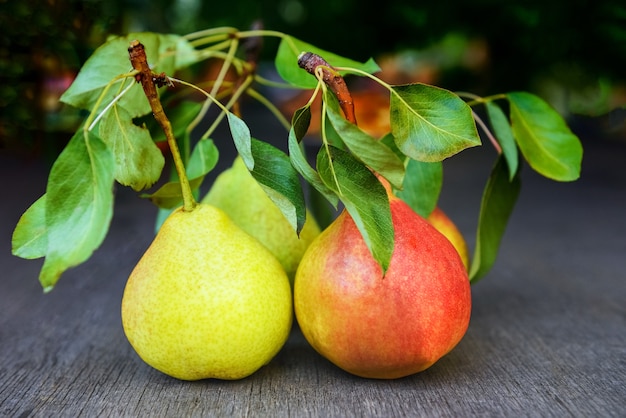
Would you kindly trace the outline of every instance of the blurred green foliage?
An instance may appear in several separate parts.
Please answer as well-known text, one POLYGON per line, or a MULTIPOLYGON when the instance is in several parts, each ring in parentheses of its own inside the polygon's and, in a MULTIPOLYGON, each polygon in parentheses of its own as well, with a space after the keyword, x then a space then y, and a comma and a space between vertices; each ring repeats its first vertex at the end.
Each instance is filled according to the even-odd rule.
MULTIPOLYGON (((40 147, 57 131, 62 131, 77 120, 60 112, 55 99, 89 55, 109 34, 140 30, 183 33, 219 26, 232 26, 246 30, 254 20, 261 19, 266 28, 285 32, 322 48, 359 60, 399 51, 466 47, 469 41, 479 40, 488 50, 488 63, 479 70, 448 66, 438 79, 438 84, 444 88, 470 90, 481 95, 516 90, 539 90, 538 80, 556 80, 582 92, 592 89, 594 95, 609 95, 612 87, 626 82, 626 3, 622 0, 531 0, 508 2, 493 0, 422 2, 391 0, 376 3, 357 0, 264 0, 205 1, 201 0, 43 0, 18 1, 0 0, 0 108, 0 149, 17 146, 40 147)), ((595 111, 589 109, 589 101, 583 98, 580 110, 592 113, 607 111, 608 99, 594 104, 595 111)), ((272 40, 268 40, 266 51, 273 51, 272 40)))

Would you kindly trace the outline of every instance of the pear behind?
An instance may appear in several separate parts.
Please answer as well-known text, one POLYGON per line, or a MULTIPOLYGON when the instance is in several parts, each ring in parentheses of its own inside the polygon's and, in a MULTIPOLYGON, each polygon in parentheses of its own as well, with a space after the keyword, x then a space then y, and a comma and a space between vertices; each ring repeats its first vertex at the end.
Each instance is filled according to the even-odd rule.
POLYGON ((217 178, 209 191, 202 201, 224 210, 238 226, 246 232, 257 239, 270 250, 280 262, 292 282, 301 258, 313 239, 320 233, 320 229, 312 216, 307 212, 307 219, 299 237, 280 210, 267 195, 249 172, 241 158, 237 157, 230 168, 221 173, 217 178))
POLYGON ((151 366, 171 376, 185 380, 194 380, 206 378, 239 379, 248 376, 271 360, 285 343, 292 325, 292 305, 289 281, 281 265, 266 248, 235 225, 224 212, 209 205, 199 204, 192 212, 185 212, 179 209, 171 214, 129 277, 122 300, 122 322, 127 338, 140 357, 151 366))

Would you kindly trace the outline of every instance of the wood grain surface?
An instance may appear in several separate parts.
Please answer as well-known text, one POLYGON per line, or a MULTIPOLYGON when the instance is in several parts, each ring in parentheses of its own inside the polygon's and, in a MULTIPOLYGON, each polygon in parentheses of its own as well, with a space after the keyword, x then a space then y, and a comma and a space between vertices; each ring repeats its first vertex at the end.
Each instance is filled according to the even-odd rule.
MULTIPOLYGON (((118 187, 112 228, 105 241, 88 262, 67 272, 53 291, 44 295, 37 280, 41 260, 22 260, 11 255, 10 236, 20 214, 44 191, 48 167, 39 160, 0 154, 0 171, 4 184, 0 208, 0 417, 132 417, 136 416, 175 417, 409 417, 509 417, 626 417, 626 142, 610 142, 591 139, 584 140, 585 154, 582 178, 578 182, 563 184, 544 179, 526 169, 520 199, 503 240, 498 262, 488 276, 473 287, 473 314, 468 334, 452 352, 427 371, 403 379, 388 381, 368 380, 346 374, 316 354, 295 327, 285 347, 270 364, 248 378, 238 381, 180 382, 153 370, 139 359, 126 341, 120 322, 120 303, 125 280, 151 240, 155 208, 131 191, 118 187)), ((447 162, 441 206, 455 219, 472 244, 478 201, 494 155, 490 150, 474 150, 447 162)))

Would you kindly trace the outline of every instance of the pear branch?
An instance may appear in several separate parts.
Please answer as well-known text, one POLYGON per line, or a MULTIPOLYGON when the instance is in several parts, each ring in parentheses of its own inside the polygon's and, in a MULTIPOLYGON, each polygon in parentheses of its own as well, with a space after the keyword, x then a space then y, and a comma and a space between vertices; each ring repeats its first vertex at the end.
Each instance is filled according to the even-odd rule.
POLYGON ((134 69, 139 72, 135 76, 137 82, 141 83, 145 94, 149 102, 155 118, 164 132, 173 158, 181 186, 181 191, 183 199, 183 211, 192 211, 197 204, 194 198, 176 140, 173 134, 171 124, 164 111, 157 92, 156 88, 172 84, 172 80, 163 73, 159 75, 153 73, 148 64, 144 46, 139 41, 135 40, 130 43, 128 50, 131 63, 134 69))
POLYGON ((356 124, 356 119, 353 100, 344 79, 341 74, 320 56, 311 52, 302 52, 298 58, 298 65, 309 73, 317 77, 317 72, 321 71, 323 81, 331 90, 337 98, 344 115, 349 122, 356 124))

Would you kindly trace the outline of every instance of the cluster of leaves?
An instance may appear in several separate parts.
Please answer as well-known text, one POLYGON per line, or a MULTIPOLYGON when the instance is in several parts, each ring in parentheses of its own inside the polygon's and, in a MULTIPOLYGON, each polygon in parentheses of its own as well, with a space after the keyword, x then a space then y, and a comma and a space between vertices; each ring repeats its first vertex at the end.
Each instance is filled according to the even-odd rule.
MULTIPOLYGON (((375 258, 386 270, 393 250, 393 230, 387 195, 377 176, 385 177, 396 193, 422 215, 427 216, 437 204, 442 182, 442 161, 467 148, 481 144, 476 122, 484 127, 500 152, 484 190, 478 225, 477 239, 470 275, 473 281, 483 276, 493 265, 501 237, 519 192, 521 158, 542 175, 560 181, 572 181, 579 176, 583 148, 558 114, 537 96, 519 92, 467 101, 450 91, 422 84, 390 86, 372 75, 380 70, 373 60, 360 63, 317 48, 285 34, 268 31, 241 32, 231 28, 217 28, 185 36, 142 33, 112 38, 95 51, 61 101, 91 113, 53 165, 45 194, 22 215, 13 235, 13 254, 25 258, 46 257, 39 277, 44 289, 51 290, 64 271, 87 260, 106 236, 113 211, 113 187, 114 181, 138 191, 150 188, 161 178, 165 159, 156 144, 163 136, 135 122, 151 111, 140 85, 136 84, 125 52, 131 40, 138 39, 144 44, 153 69, 170 75, 197 62, 216 57, 223 60, 222 70, 208 92, 184 81, 172 79, 175 84, 193 87, 188 91, 201 91, 207 98, 205 102, 179 101, 174 109, 165 107, 173 126, 192 188, 197 191, 207 173, 215 167, 219 152, 210 137, 219 121, 226 117, 235 146, 247 167, 299 233, 307 214, 300 180, 301 176, 336 209, 341 202, 354 219, 375 258), (268 143, 252 138, 246 123, 231 110, 244 92, 264 103, 281 119, 279 111, 255 90, 253 82, 272 84, 254 72, 249 62, 237 56, 241 40, 265 36, 281 37, 274 65, 288 87, 313 90, 311 102, 294 113, 291 123, 283 120, 288 132, 288 155, 268 143), (313 77, 298 66, 298 57, 303 50, 317 53, 341 73, 370 77, 389 89, 391 130, 384 138, 374 138, 343 118, 339 102, 321 79, 313 77), (301 141, 309 129, 312 99, 319 94, 323 97, 321 143, 314 167, 310 164, 301 141), (190 133, 214 103, 223 111, 191 150, 190 133), (485 105, 491 129, 476 117, 471 105, 485 105), (231 68, 241 77, 237 82, 225 81, 224 74, 231 68), (495 102, 499 99, 508 101, 509 116, 495 102), (224 105, 218 96, 231 97, 224 105)), ((181 204, 181 188, 174 174, 171 181, 147 196, 162 209, 161 218, 181 204)))

